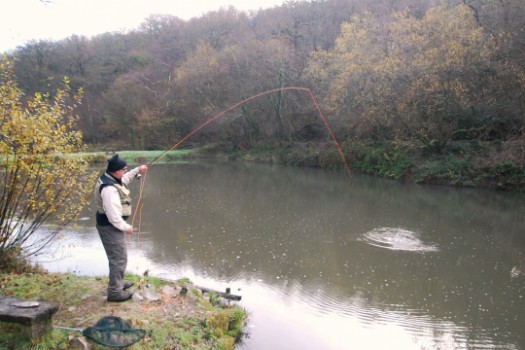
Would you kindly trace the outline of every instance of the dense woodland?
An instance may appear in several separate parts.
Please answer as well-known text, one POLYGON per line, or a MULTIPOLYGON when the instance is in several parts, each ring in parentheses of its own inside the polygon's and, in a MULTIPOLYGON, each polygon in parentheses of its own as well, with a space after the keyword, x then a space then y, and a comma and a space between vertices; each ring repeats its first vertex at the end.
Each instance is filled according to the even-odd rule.
MULTIPOLYGON (((525 151, 525 2, 521 0, 377 0, 312 0, 287 2, 281 6, 249 13, 230 7, 186 21, 172 16, 155 16, 148 18, 135 31, 107 33, 90 38, 73 36, 61 41, 33 41, 14 50, 15 74, 19 86, 29 95, 35 92, 51 92, 59 88, 64 76, 69 77, 72 88, 83 88, 84 97, 77 114, 85 142, 99 148, 105 146, 140 149, 165 149, 208 119, 244 99, 267 90, 295 86, 310 89, 339 140, 349 142, 387 142, 393 146, 411 145, 436 154, 444 152, 454 142, 507 145, 512 151, 500 153, 523 170, 525 151)), ((305 91, 286 90, 262 96, 232 110, 193 137, 194 142, 221 142, 230 144, 233 149, 244 149, 265 142, 329 141, 328 133, 312 100, 305 91)))

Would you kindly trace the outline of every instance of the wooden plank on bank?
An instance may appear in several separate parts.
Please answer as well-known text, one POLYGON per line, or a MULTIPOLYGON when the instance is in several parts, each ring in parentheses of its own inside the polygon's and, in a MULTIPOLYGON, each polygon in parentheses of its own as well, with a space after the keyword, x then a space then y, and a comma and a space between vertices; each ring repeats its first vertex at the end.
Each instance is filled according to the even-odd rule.
POLYGON ((216 290, 204 287, 197 286, 198 290, 199 289, 204 293, 208 293, 212 292, 217 294, 222 297, 229 300, 240 301, 242 297, 238 295, 231 294, 229 287, 228 289, 227 287, 226 292, 223 292, 216 290))

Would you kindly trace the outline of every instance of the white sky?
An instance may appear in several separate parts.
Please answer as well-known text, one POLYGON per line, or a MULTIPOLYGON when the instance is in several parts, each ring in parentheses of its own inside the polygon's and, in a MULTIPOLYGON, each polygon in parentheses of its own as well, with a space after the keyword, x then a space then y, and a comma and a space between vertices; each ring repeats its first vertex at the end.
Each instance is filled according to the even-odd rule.
POLYGON ((35 0, 3 0, 0 15, 0 53, 14 49, 32 39, 61 40, 73 34, 84 35, 88 37, 110 31, 128 31, 134 29, 148 17, 153 14, 169 14, 186 20, 194 17, 198 17, 207 12, 231 5, 240 10, 257 10, 261 8, 268 8, 283 4, 286 0, 49 0, 45 1, 35 0))

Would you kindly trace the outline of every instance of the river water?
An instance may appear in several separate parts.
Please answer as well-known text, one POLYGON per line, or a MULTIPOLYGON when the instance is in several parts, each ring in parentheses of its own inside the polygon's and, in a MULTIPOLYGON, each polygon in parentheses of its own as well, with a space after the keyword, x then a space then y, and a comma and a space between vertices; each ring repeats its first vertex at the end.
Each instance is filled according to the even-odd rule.
MULTIPOLYGON (((248 310, 247 336, 237 348, 246 350, 295 349, 525 349, 525 198, 522 194, 402 184, 381 179, 330 171, 232 162, 216 163, 196 162, 152 166, 145 181, 140 220, 141 232, 129 241, 129 272, 173 279, 188 277, 197 284, 222 290, 226 288, 242 296, 241 305, 248 310)), ((88 209, 75 230, 57 242, 46 255, 37 258, 48 270, 89 275, 107 275, 107 261, 94 226, 92 207, 88 209)), ((140 184, 137 180, 130 188, 137 199, 140 184)))

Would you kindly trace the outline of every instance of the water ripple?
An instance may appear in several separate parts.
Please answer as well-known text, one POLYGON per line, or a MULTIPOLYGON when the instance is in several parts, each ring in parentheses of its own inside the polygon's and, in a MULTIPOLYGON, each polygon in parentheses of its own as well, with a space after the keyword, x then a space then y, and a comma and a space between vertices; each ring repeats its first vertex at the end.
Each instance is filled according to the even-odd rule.
POLYGON ((424 243, 420 238, 418 233, 400 228, 386 227, 376 228, 362 235, 362 241, 374 246, 391 250, 397 250, 419 252, 434 252, 439 250, 436 245, 424 243))

